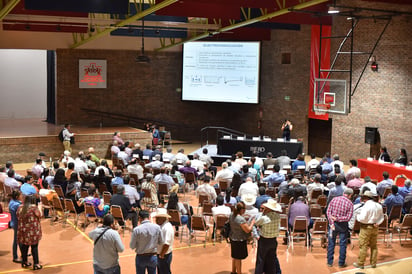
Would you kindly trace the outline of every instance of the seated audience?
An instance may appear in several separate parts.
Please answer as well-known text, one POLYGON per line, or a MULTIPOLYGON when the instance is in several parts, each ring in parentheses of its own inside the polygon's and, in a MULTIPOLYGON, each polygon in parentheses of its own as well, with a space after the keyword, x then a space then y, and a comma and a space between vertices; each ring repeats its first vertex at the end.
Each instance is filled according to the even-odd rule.
POLYGON ((384 171, 382 175, 383 176, 383 180, 382 181, 378 183, 376 188, 379 195, 380 196, 382 197, 386 188, 391 187, 393 184, 393 180, 389 178, 389 173, 386 171, 384 171))
MULTIPOLYGON (((119 185, 117 189, 117 193, 113 195, 110 201, 111 206, 112 205, 117 205, 121 207, 122 213, 124 220, 130 219, 132 222, 133 229, 137 226, 137 213, 135 209, 130 202, 129 198, 125 194, 125 188, 123 185, 119 185)), ((123 225, 122 221, 118 220, 120 225, 123 225)))
POLYGON ((397 205, 401 205, 402 206, 404 202, 404 198, 398 193, 398 186, 396 185, 392 185, 391 188, 391 192, 392 192, 385 200, 383 204, 387 207, 387 211, 388 217, 390 214, 393 206, 397 205))
POLYGON ((258 210, 262 204, 267 202, 271 197, 272 196, 267 195, 266 192, 266 188, 262 186, 260 187, 259 188, 259 195, 256 199, 256 201, 254 205, 258 210))
POLYGON ((98 196, 96 192, 96 188, 92 187, 91 186, 88 190, 88 197, 84 198, 84 203, 87 203, 92 204, 98 217, 102 217, 108 213, 110 209, 110 206, 108 205, 104 205, 104 202, 98 196))
POLYGON ((196 196, 199 197, 199 195, 204 195, 208 196, 208 201, 210 202, 214 202, 217 196, 215 189, 215 188, 210 185, 210 178, 209 176, 205 176, 203 183, 200 184, 196 190, 196 196))

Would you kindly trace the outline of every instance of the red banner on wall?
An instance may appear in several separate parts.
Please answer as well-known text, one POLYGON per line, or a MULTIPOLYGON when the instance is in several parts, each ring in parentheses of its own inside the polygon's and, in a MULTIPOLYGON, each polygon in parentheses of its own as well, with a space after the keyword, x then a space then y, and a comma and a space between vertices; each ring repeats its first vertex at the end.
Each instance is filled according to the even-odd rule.
MULTIPOLYGON (((322 69, 326 69, 330 68, 330 39, 322 39, 321 52, 319 52, 320 42, 321 26, 317 25, 312 25, 311 36, 311 52, 310 85, 309 104, 308 117, 313 119, 328 120, 329 118, 328 113, 318 115, 313 111, 314 97, 314 78, 327 78, 327 72, 321 72, 319 76, 319 61, 320 59, 320 66, 322 69), (321 58, 319 59, 319 54, 321 54, 321 58)), ((322 37, 331 37, 331 26, 322 26, 322 37)))

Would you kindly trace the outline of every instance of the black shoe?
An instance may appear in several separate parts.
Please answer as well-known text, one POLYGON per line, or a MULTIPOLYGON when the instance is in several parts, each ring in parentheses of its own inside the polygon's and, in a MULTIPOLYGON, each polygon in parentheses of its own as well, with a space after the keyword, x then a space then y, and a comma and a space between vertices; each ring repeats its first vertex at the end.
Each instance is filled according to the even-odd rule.
POLYGON ((32 264, 28 262, 22 262, 21 265, 23 268, 27 268, 31 266, 32 264))
POLYGON ((16 263, 22 263, 22 260, 20 259, 13 259, 13 262, 16 263))
POLYGON ((43 268, 43 266, 39 264, 35 264, 33 267, 33 270, 39 270, 43 268))
POLYGON ((347 267, 347 264, 345 262, 343 265, 339 265, 339 268, 343 268, 347 267))

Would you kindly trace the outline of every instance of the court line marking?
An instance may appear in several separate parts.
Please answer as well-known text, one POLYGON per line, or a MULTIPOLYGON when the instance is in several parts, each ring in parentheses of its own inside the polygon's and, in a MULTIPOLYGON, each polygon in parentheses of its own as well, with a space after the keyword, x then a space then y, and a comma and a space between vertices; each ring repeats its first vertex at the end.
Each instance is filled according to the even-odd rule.
MULTIPOLYGON (((379 263, 378 262, 377 267, 380 266, 384 265, 389 264, 405 261, 410 260, 412 259, 412 257, 406 257, 408 258, 404 258, 391 261, 379 263)), ((359 268, 354 268, 352 269, 346 270, 339 272, 334 272, 335 274, 340 273, 344 273, 351 272, 359 268)), ((365 269, 367 269, 371 268, 370 264, 369 266, 365 266, 365 269)))

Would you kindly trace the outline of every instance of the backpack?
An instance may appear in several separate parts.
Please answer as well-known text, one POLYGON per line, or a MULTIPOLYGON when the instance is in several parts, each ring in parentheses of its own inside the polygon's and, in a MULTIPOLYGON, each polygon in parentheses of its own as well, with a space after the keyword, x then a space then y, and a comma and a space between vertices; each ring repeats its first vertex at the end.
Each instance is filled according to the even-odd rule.
POLYGON ((64 141, 63 133, 64 129, 62 129, 58 135, 59 140, 62 142, 64 141))
POLYGON ((228 242, 230 241, 229 237, 231 230, 230 221, 228 220, 225 224, 221 230, 221 232, 220 233, 223 238, 228 242))

